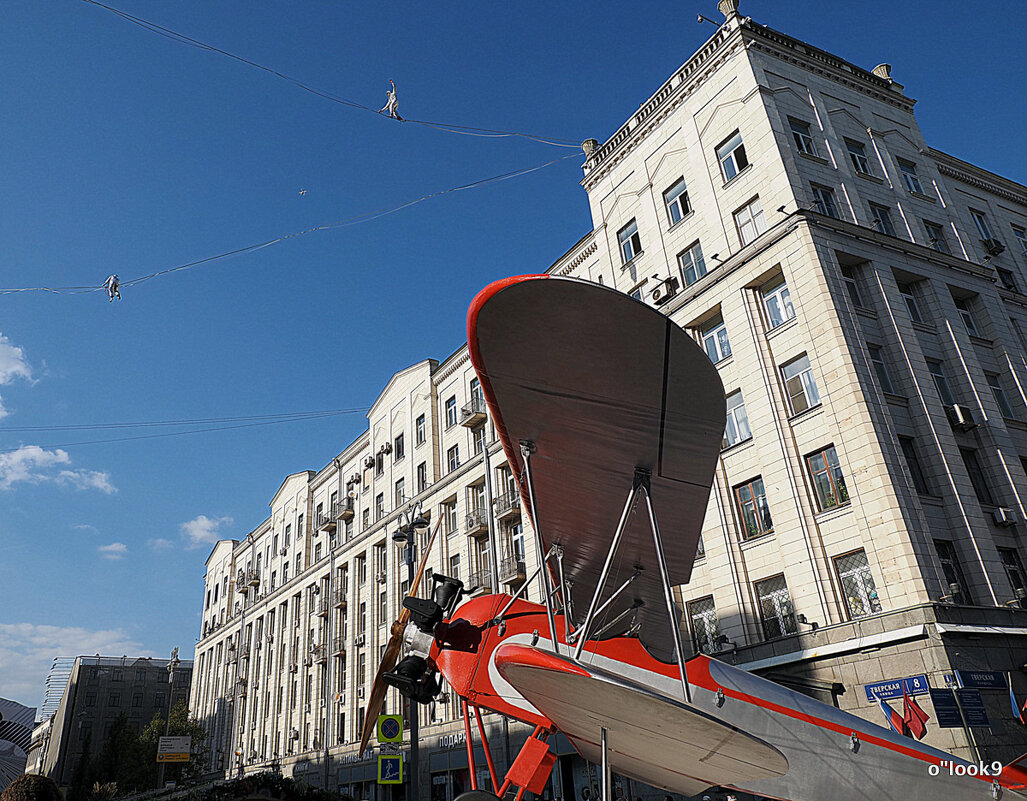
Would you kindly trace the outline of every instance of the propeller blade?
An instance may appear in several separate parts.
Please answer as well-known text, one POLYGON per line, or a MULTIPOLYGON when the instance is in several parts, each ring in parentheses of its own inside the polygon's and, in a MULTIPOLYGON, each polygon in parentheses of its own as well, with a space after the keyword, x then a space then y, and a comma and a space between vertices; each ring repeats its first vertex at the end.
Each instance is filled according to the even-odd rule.
MULTIPOLYGON (((384 680, 384 674, 395 668, 402 646, 402 636, 410 616, 409 610, 403 607, 397 619, 391 627, 391 635, 384 654, 375 675, 365 713, 358 753, 363 754, 376 725, 377 719, 384 705, 388 687, 384 680)), ((434 541, 442 522, 441 516, 433 530, 417 569, 407 597, 415 596, 421 582, 434 541)))

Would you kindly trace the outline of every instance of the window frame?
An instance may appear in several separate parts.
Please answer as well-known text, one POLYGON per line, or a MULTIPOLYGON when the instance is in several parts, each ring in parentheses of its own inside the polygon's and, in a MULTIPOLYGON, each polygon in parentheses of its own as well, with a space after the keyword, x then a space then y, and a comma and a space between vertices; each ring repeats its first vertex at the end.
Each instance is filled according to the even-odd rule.
POLYGON ((811 123, 789 116, 787 118, 797 152, 809 156, 819 158, 815 142, 812 136, 812 130, 811 123))
POLYGON ((912 322, 924 324, 924 318, 920 309, 918 301, 914 292, 912 283, 904 282, 897 282, 897 287, 912 322))
POLYGON ((643 251, 637 223, 637 218, 632 218, 629 222, 622 227, 617 233, 618 243, 618 247, 622 260, 622 266, 626 266, 632 263, 643 251))
POLYGON ((907 190, 911 193, 917 194, 922 196, 926 195, 918 174, 916 162, 900 157, 896 157, 896 163, 903 177, 907 190))
POLYGON ((862 298, 854 268, 849 265, 840 265, 840 271, 850 300, 856 308, 867 308, 862 298))
POLYGON ((943 404, 947 406, 955 405, 956 401, 949 385, 944 369, 944 364, 940 360, 930 359, 926 359, 925 361, 937 392, 943 404), (933 369, 937 366, 937 370, 933 369))
POLYGON ((844 138, 845 143, 849 158, 855 172, 860 175, 875 177, 870 165, 870 161, 866 154, 866 148, 865 144, 848 138, 844 138))
POLYGON ((422 445, 426 442, 426 417, 424 413, 418 416, 415 422, 415 446, 422 445))
POLYGON ((798 624, 786 579, 783 573, 780 573, 752 583, 759 613, 761 628, 765 640, 770 640, 798 633, 798 624), (761 587, 766 588, 773 582, 780 580, 780 587, 775 586, 764 595, 761 591, 761 587), (767 605, 764 601, 769 601, 773 605, 775 614, 771 616, 767 615, 767 605), (777 620, 777 633, 773 633, 769 623, 777 620))
POLYGON ((879 232, 890 236, 897 237, 897 230, 891 217, 891 208, 874 202, 868 202, 868 206, 872 215, 871 219, 872 229, 877 229, 879 224, 879 232), (873 222, 877 219, 877 223, 873 222))
POLYGON ((741 246, 744 247, 753 242, 769 229, 759 196, 757 195, 733 213, 733 217, 741 246), (750 238, 746 239, 745 231, 750 225, 754 234, 750 238))
POLYGON ((980 504, 990 506, 998 506, 988 483, 985 471, 978 458, 977 449, 973 448, 960 447, 959 451, 976 497, 980 504))
POLYGON ((446 450, 446 463, 448 468, 447 472, 452 472, 460 467, 459 452, 459 444, 455 444, 446 450))
POLYGON ((821 512, 835 509, 850 504, 851 500, 847 489, 835 446, 832 444, 804 457, 811 484, 821 512), (823 486, 822 479, 826 479, 828 486, 823 486))
POLYGON ((914 437, 898 435, 897 438, 915 490, 920 495, 928 496, 932 495, 930 485, 923 471, 914 437))
POLYGON ((861 619, 883 611, 880 599, 866 553, 865 549, 860 548, 832 558, 832 562, 838 581, 847 615, 849 620, 861 619), (857 599, 849 592, 846 580, 847 576, 858 578, 858 584, 853 588, 862 591, 857 599), (858 564, 851 567, 846 565, 844 572, 839 562, 862 554, 862 564, 858 564), (857 600, 869 607, 863 613, 859 613, 853 609, 851 600, 857 600))
POLYGON ((748 160, 740 130, 736 130, 719 145, 715 150, 725 184, 731 181, 752 164, 748 160))
POLYGON ((791 413, 790 416, 796 416, 818 406, 822 403, 808 352, 805 352, 781 365, 779 369, 791 413), (805 360, 805 368, 800 367, 789 376, 788 369, 800 364, 805 360), (806 405, 801 408, 797 407, 796 400, 801 396, 806 405), (801 388, 801 392, 794 391, 801 388))
POLYGON ((697 653, 712 654, 718 650, 717 640, 720 635, 719 619, 713 594, 685 602, 686 611, 693 648, 697 653), (701 621, 702 625, 702 631, 697 623, 701 621))
POLYGON ((811 182, 810 185, 815 205, 815 210, 824 215, 834 219, 841 219, 837 204, 835 202, 834 188, 821 184, 811 182))
POLYGON ((444 408, 445 412, 446 426, 447 429, 451 428, 457 424, 456 396, 453 395, 445 401, 444 408))
POLYGON ((981 337, 976 324, 970 304, 970 299, 966 298, 958 298, 954 297, 953 301, 961 318, 967 334, 974 337, 981 337))
POLYGON ((778 328, 796 317, 796 311, 790 297, 790 290, 786 277, 782 274, 764 284, 760 289, 764 307, 771 330, 778 328), (780 304, 781 318, 775 322, 775 314, 771 306, 771 299, 780 304))
POLYGON ((882 346, 872 343, 867 343, 867 348, 869 357, 879 383, 883 392, 890 394, 896 394, 894 384, 891 378, 883 352, 882 346))
POLYGON ((670 226, 672 227, 676 225, 692 213, 692 208, 685 179, 681 175, 662 195, 670 226))
POLYGON ((708 271, 700 242, 696 241, 677 256, 678 263, 682 273, 683 283, 686 287, 697 282, 708 273, 708 271), (689 273, 690 269, 695 277, 689 281, 689 273))
POLYGON ((927 246, 930 247, 936 251, 947 255, 951 255, 951 253, 945 233, 943 224, 937 223, 927 219, 922 218, 922 223, 928 238, 927 246))
POLYGON ((1005 389, 1001 382, 1001 376, 996 373, 985 372, 985 377, 1003 417, 1007 419, 1016 419, 1012 409, 1006 396, 1005 389))
POLYGON ((971 216, 980 235, 982 241, 992 240, 994 238, 987 220, 985 213, 969 207, 971 216))
POLYGON ((745 542, 772 534, 774 530, 772 516, 769 510, 769 504, 767 500, 765 486, 761 476, 757 476, 748 481, 734 486, 732 490, 732 494, 741 525, 741 541, 745 542), (751 504, 751 519, 755 524, 755 530, 753 534, 748 524, 750 519, 746 514, 746 508, 751 504), (743 499, 742 490, 748 491, 748 499, 743 499), (765 515, 766 519, 761 519, 761 515, 765 515))
POLYGON ((749 423, 742 390, 739 389, 725 395, 726 411, 726 420, 722 448, 726 450, 753 438, 751 427, 749 423), (738 402, 732 405, 732 398, 738 397, 738 402), (733 430, 735 434, 733 441, 729 434, 733 430))
POLYGON ((719 314, 699 327, 699 339, 706 354, 712 363, 716 364, 730 357, 733 353, 723 316, 719 314))

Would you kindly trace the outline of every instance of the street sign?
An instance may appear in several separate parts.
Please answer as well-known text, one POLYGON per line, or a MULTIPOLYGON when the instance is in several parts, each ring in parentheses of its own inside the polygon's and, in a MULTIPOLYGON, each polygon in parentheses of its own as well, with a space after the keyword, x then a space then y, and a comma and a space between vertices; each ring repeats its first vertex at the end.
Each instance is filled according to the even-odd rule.
POLYGON ((929 687, 926 673, 905 678, 889 680, 865 685, 866 698, 868 702, 875 703, 880 699, 886 699, 901 698, 903 694, 903 685, 907 695, 912 696, 928 693, 929 687))
POLYGON ((162 736, 159 740, 156 760, 158 763, 169 762, 186 762, 190 761, 191 742, 191 737, 187 736, 162 736))
POLYGON ((956 670, 955 674, 959 686, 969 689, 997 689, 1001 690, 1008 689, 1005 674, 996 671, 956 670))
POLYGON ((379 715, 377 721, 377 739, 379 743, 393 743, 402 741, 403 737, 403 720, 401 715, 379 715))
POLYGON ((403 760, 401 755, 392 755, 380 754, 378 757, 378 773, 377 784, 403 784, 403 760))
POLYGON ((962 724, 957 704, 951 690, 931 688, 930 695, 935 713, 935 721, 940 728, 960 728, 962 724))
POLYGON ((962 710, 968 726, 973 727, 990 727, 990 723, 979 691, 975 689, 958 689, 957 692, 962 710))

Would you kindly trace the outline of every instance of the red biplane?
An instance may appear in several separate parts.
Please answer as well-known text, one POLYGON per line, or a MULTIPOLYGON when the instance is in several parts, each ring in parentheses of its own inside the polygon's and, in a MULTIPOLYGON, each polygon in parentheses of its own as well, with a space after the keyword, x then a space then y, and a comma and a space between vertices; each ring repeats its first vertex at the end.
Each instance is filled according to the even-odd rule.
POLYGON ((476 296, 468 315, 469 352, 534 530, 541 565, 514 595, 494 594, 466 600, 462 583, 435 573, 430 599, 416 597, 430 542, 371 689, 360 748, 364 751, 389 685, 422 704, 439 694, 438 673, 462 700, 473 791, 479 799, 493 795, 477 787, 469 719, 476 717, 495 794, 541 792, 555 760, 546 738, 561 731, 584 758, 602 766, 604 798, 609 801, 611 772, 689 796, 717 785, 788 801, 980 800, 1023 795, 1027 771, 1013 764, 997 775, 955 775, 963 760, 702 654, 686 660, 672 588, 689 582, 725 425, 725 394, 717 371, 694 341, 667 317, 622 293, 580 280, 529 275, 494 283, 476 296), (505 778, 496 776, 479 709, 493 710, 536 726, 505 778), (522 597, 538 579, 540 604, 522 597))

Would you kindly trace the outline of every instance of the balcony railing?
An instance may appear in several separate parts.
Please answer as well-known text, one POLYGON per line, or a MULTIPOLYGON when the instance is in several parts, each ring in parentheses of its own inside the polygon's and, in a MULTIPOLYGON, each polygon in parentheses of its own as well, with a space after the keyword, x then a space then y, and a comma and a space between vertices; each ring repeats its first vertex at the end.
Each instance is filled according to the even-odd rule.
POLYGON ((461 410, 460 425, 470 428, 476 427, 483 422, 487 417, 487 412, 486 405, 483 399, 479 398, 473 398, 471 402, 463 406, 461 410))
POLYGON ((317 531, 334 531, 337 526, 337 508, 338 504, 333 504, 327 512, 323 510, 318 514, 317 523, 317 531))
POLYGON ((316 615, 320 617, 327 617, 329 613, 332 604, 328 598, 322 598, 317 604, 316 611, 316 615))
POLYGON ((343 637, 335 637, 333 641, 333 654, 345 653, 347 646, 347 638, 343 637))
POLYGON ((500 581, 507 584, 518 584, 524 581, 526 576, 524 559, 514 556, 509 556, 502 559, 500 563, 499 576, 500 581))
POLYGON ((338 506, 337 518, 346 523, 354 518, 354 500, 351 498, 345 498, 338 506))
POLYGON ((468 578, 467 586, 479 591, 490 592, 492 589, 492 584, 491 571, 487 568, 482 570, 476 571, 470 574, 468 578))
POLYGON ((236 581, 236 590, 239 592, 244 594, 248 592, 248 584, 246 578, 246 572, 241 569, 237 572, 236 581))
POLYGON ((247 581, 250 586, 255 587, 259 587, 260 583, 260 570, 247 570, 247 581))
POLYGON ((334 606, 340 608, 345 608, 347 604, 347 589, 344 585, 343 587, 336 589, 333 594, 333 599, 332 601, 334 606))
POLYGON ((323 645, 318 644, 311 647, 311 655, 314 661, 318 663, 323 663, 327 661, 327 648, 323 645))
POLYGON ((488 515, 486 509, 481 507, 469 510, 465 517, 465 533, 470 536, 486 533, 488 529, 488 515))
POLYGON ((245 643, 241 648, 240 654, 243 659, 249 659, 251 654, 251 647, 249 643, 245 643))
POLYGON ((519 493, 515 491, 511 491, 497 497, 494 502, 497 516, 501 520, 512 517, 520 514, 520 498, 519 493))

